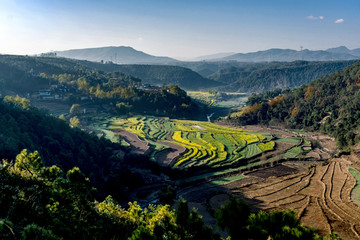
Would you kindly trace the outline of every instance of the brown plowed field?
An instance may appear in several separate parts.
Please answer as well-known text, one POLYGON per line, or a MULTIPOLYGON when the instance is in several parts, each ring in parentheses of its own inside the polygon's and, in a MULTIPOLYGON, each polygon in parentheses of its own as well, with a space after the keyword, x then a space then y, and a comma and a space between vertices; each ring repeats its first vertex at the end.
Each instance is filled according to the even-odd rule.
POLYGON ((136 154, 143 155, 141 154, 146 154, 149 152, 150 148, 148 142, 141 140, 137 135, 132 133, 128 131, 122 130, 117 130, 116 133, 121 135, 124 140, 129 144, 130 144, 131 149, 131 153, 136 154))
POLYGON ((155 154, 155 158, 156 160, 160 165, 167 166, 171 165, 172 162, 183 153, 186 151, 186 148, 177 144, 169 142, 161 142, 159 141, 158 143, 168 146, 169 148, 159 152, 155 154))
POLYGON ((293 209, 297 212, 300 219, 304 225, 313 227, 319 229, 319 234, 326 235, 332 231, 336 232, 344 239, 360 239, 360 208, 350 200, 351 192, 356 183, 355 178, 349 173, 348 169, 352 159, 345 159, 351 157, 334 158, 326 166, 319 165, 314 167, 307 171, 276 178, 267 178, 262 180, 238 187, 229 190, 236 195, 238 194, 251 200, 255 203, 255 207, 266 210, 279 209, 293 209))

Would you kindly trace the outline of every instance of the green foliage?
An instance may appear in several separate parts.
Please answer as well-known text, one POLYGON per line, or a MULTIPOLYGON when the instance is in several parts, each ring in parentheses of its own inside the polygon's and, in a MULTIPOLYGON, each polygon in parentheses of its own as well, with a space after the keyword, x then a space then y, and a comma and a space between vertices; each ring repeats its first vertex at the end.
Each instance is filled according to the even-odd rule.
POLYGON ((39 155, 37 151, 36 151, 32 153, 28 153, 26 149, 23 149, 20 154, 16 156, 15 169, 18 169, 20 172, 22 177, 38 177, 42 168, 43 164, 39 155))
POLYGON ((26 110, 30 108, 31 105, 29 100, 25 98, 21 98, 20 96, 16 95, 16 97, 9 96, 5 96, 3 100, 4 103, 6 104, 10 104, 21 109, 22 109, 26 110))
MULTIPOLYGON (((189 210, 187 203, 183 198, 178 203, 177 211, 172 210, 169 205, 151 205, 143 209, 136 202, 130 203, 128 208, 122 208, 110 195, 102 202, 95 201, 94 190, 90 185, 89 179, 77 168, 70 169, 64 179, 57 167, 44 167, 39 160, 37 153, 28 153, 24 150, 18 157, 19 164, 5 161, 0 166, 0 228, 0 239, 133 239, 148 239, 152 240, 167 239, 181 240, 179 239, 196 240, 200 239, 221 240, 220 236, 204 225, 202 218, 194 209, 189 210), (24 163, 36 173, 37 177, 29 177, 22 173, 28 171, 23 167, 24 163)), ((220 227, 229 231, 231 239, 324 239, 315 234, 314 230, 301 226, 293 211, 278 211, 270 213, 261 212, 254 214, 250 214, 250 208, 243 201, 232 199, 232 200, 218 211, 217 216, 220 227)), ((336 234, 332 234, 329 239, 339 239, 336 234)))
POLYGON ((73 104, 70 109, 70 114, 74 115, 78 115, 81 114, 81 108, 79 104, 73 104))
POLYGON ((356 63, 340 72, 337 72, 329 76, 324 77, 313 82, 306 86, 302 86, 270 101, 263 103, 254 105, 245 109, 240 117, 231 120, 237 123, 244 124, 268 123, 271 121, 280 121, 285 122, 290 128, 306 128, 312 130, 320 130, 335 137, 339 147, 344 147, 355 144, 358 140, 356 130, 360 124, 360 110, 359 106, 360 100, 360 84, 359 80, 360 74, 360 61, 356 63))
POLYGON ((258 94, 254 93, 250 95, 246 103, 248 105, 253 105, 256 103, 261 103, 265 102, 282 94, 288 93, 291 90, 287 89, 283 90, 284 89, 274 89, 272 90, 263 92, 258 94))
MULTIPOLYGON (((111 193, 116 199, 127 201, 128 196, 126 192, 120 190, 126 187, 130 189, 141 184, 141 176, 134 177, 128 170, 127 165, 121 162, 117 157, 113 156, 113 150, 118 149, 122 147, 107 140, 87 133, 77 128, 72 128, 64 121, 54 117, 45 115, 38 110, 31 107, 26 111, 12 105, 6 104, 0 101, 0 152, 1 158, 8 159, 14 159, 24 149, 28 149, 27 153, 35 152, 38 148, 38 154, 46 166, 51 166, 55 164, 59 168, 49 168, 46 173, 49 178, 55 178, 60 170, 65 172, 77 165, 90 178, 93 185, 100 188, 98 194, 104 197, 111 193), (108 178, 103 178, 105 173, 108 178), (132 179, 130 182, 126 179, 132 179)), ((32 174, 24 169, 23 174, 29 175, 30 179, 32 174)))
POLYGON ((61 114, 59 117, 59 119, 60 119, 66 122, 67 120, 65 116, 63 115, 65 114, 61 114))
POLYGON ((131 65, 103 64, 83 61, 81 63, 88 67, 97 69, 108 72, 114 72, 116 71, 132 75, 133 76, 137 76, 141 79, 143 83, 155 85, 160 86, 164 84, 178 85, 181 88, 188 90, 198 90, 204 88, 204 86, 208 87, 215 87, 221 85, 221 83, 203 77, 199 74, 187 68, 177 66, 163 65, 138 65, 140 64, 131 65))
POLYGON ((22 238, 25 240, 59 240, 62 239, 58 237, 53 234, 51 230, 48 230, 35 224, 30 224, 26 226, 22 232, 22 238))
POLYGON ((168 185, 163 186, 161 190, 158 193, 159 201, 164 204, 171 204, 173 203, 175 198, 176 198, 176 190, 171 185, 167 184, 168 185))
POLYGON ((268 213, 261 211, 255 214, 251 214, 249 217, 249 231, 252 236, 256 236, 255 239, 285 239, 318 239, 320 238, 313 229, 309 228, 303 227, 297 217, 296 213, 290 210, 284 211, 276 211, 268 213))
MULTIPOLYGON (((159 85, 173 81, 182 87, 187 86, 191 88, 197 88, 204 83, 214 83, 213 81, 205 79, 189 69, 179 67, 167 66, 155 66, 141 65, 124 66, 112 64, 107 64, 93 63, 62 58, 34 57, 0 55, 0 86, 1 91, 6 90, 21 94, 30 94, 37 93, 41 89, 49 89, 52 84, 58 85, 58 88, 51 89, 52 95, 56 94, 62 97, 67 98, 69 103, 79 103, 83 97, 87 97, 87 101, 91 101, 95 104, 105 104, 112 107, 106 109, 112 112, 124 114, 124 109, 114 107, 121 102, 125 102, 127 106, 126 112, 133 112, 143 114, 149 114, 176 117, 194 117, 194 113, 200 114, 197 106, 180 88, 176 90, 175 84, 172 88, 174 94, 152 86, 148 89, 144 90, 140 79, 129 75, 149 77, 151 79, 149 83, 159 85), (197 80, 198 84, 194 84, 197 80)), ((23 108, 27 108, 27 102, 19 101, 16 96, 16 101, 11 99, 13 105, 23 108)))
POLYGON ((10 221, 6 219, 0 219, 0 238, 3 239, 14 239, 15 235, 15 233, 13 229, 14 228, 14 224, 10 221))
POLYGON ((221 229, 227 231, 233 240, 242 239, 247 236, 246 226, 248 222, 248 218, 250 214, 250 208, 243 200, 239 199, 231 198, 229 202, 228 202, 217 211, 215 216, 218 224, 221 229))
POLYGON ((70 126, 72 127, 79 128, 81 126, 80 121, 75 115, 74 117, 70 118, 70 119, 69 123, 70 121, 70 126))
POLYGON ((25 171, 22 164, 14 164, 4 161, 0 168, 0 225, 0 235, 2 239, 149 239, 153 240, 158 239, 221 239, 205 226, 201 217, 192 209, 189 214, 186 202, 185 203, 187 214, 181 223, 185 222, 184 226, 179 224, 179 214, 172 210, 169 205, 151 205, 143 209, 136 203, 130 203, 127 209, 121 208, 110 195, 102 202, 96 202, 93 193, 89 180, 77 167, 68 171, 64 179, 54 166, 48 168, 43 166, 40 161, 35 161, 37 153, 27 154, 25 150, 16 158, 23 163, 25 158, 29 160, 28 169, 32 165, 36 166, 38 177, 29 178, 21 173, 25 171), (56 177, 47 178, 47 173, 56 172, 56 177))
MULTIPOLYGON (((265 63, 253 63, 243 64, 243 66, 231 67, 225 68, 210 76, 211 79, 229 84, 219 89, 223 91, 232 91, 235 89, 239 92, 264 92, 275 89, 295 88, 324 76, 345 68, 353 64, 355 61, 325 61, 321 62, 313 61, 275 62, 265 63)), ((251 101, 255 99, 252 97, 251 101)))
POLYGON ((129 112, 130 110, 131 112, 132 106, 128 104, 123 102, 120 102, 116 104, 117 111, 121 114, 124 114, 129 112))
POLYGON ((282 240, 294 239, 309 240, 311 239, 316 240, 341 239, 334 233, 330 233, 329 238, 318 235, 314 229, 302 226, 295 212, 291 210, 279 211, 279 210, 271 212, 260 211, 256 213, 250 213, 250 208, 244 201, 231 198, 230 201, 220 208, 216 214, 218 224, 223 230, 227 230, 232 240, 246 239, 269 240, 267 239, 282 240))
POLYGON ((360 173, 356 170, 353 168, 349 168, 349 171, 353 176, 356 180, 356 184, 351 193, 351 197, 354 202, 358 205, 360 206, 360 173))
POLYGON ((83 91, 88 92, 90 87, 90 86, 85 77, 80 77, 77 81, 78 89, 83 91))
POLYGON ((169 93, 170 93, 177 96, 186 96, 186 92, 176 85, 168 85, 167 88, 169 93))

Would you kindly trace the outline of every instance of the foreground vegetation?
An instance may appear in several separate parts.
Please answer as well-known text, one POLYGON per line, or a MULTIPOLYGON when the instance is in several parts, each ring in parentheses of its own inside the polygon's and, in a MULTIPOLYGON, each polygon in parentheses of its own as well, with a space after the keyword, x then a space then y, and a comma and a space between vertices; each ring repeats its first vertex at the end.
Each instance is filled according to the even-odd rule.
POLYGON ((103 197, 111 193, 117 200, 127 201, 127 194, 119 189, 131 189, 141 184, 141 177, 133 174, 129 171, 125 161, 133 157, 127 154, 122 161, 114 155, 114 151, 121 149, 127 151, 119 145, 112 142, 104 138, 99 138, 95 135, 91 135, 75 127, 70 127, 68 123, 63 120, 44 114, 37 109, 31 106, 29 100, 19 97, 11 97, 7 96, 0 100, 0 150, 1 158, 8 159, 13 159, 24 147, 30 151, 38 150, 46 166, 56 165, 66 172, 76 166, 81 168, 84 173, 90 177, 92 184, 99 189, 99 195, 103 197))
MULTIPOLYGON (((181 200, 176 211, 170 209, 170 205, 151 205, 143 210, 135 203, 130 203, 127 209, 122 208, 109 196, 102 202, 95 201, 94 195, 95 189, 91 187, 89 179, 77 168, 70 169, 63 178, 63 172, 57 166, 44 167, 38 152, 29 153, 24 149, 16 158, 16 162, 3 161, 0 167, 0 232, 1 239, 41 239, 45 240, 66 239, 175 239, 221 239, 219 235, 214 233, 210 228, 204 225, 202 218, 195 210, 189 211, 186 201, 181 200)), ((323 239, 314 230, 301 226, 294 213, 290 211, 269 213, 261 212, 252 215, 248 206, 243 203, 233 200, 218 211, 217 217, 220 227, 228 231, 232 239, 290 239, 323 239)))

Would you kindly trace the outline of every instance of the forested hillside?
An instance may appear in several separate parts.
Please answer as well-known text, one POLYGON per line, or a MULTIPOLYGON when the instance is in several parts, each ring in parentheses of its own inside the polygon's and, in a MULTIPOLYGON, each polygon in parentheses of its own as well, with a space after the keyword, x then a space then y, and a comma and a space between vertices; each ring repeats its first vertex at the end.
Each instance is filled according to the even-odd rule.
POLYGON ((29 101, 23 98, 17 97, 6 97, 0 100, 0 154, 2 159, 14 159, 17 154, 23 149, 27 149, 31 152, 37 150, 42 158, 45 165, 48 166, 55 165, 66 171, 76 166, 81 168, 84 173, 89 176, 93 184, 101 190, 100 194, 118 192, 115 196, 122 200, 126 200, 126 192, 117 191, 125 188, 141 182, 141 178, 132 176, 128 171, 125 164, 121 163, 120 159, 114 156, 114 150, 120 150, 121 146, 110 142, 110 141, 87 133, 77 128, 72 128, 63 120, 51 116, 45 115, 35 108, 31 107, 29 101))
POLYGON ((278 121, 284 122, 289 128, 305 128, 322 131, 336 137, 338 145, 341 147, 359 142, 358 130, 360 125, 360 62, 358 62, 343 70, 317 80, 279 96, 269 100, 260 96, 253 96, 252 99, 258 99, 258 101, 253 101, 253 105, 248 107, 243 110, 241 116, 232 118, 231 121, 241 124, 256 124, 258 123, 267 124, 278 121))
POLYGON ((356 61, 342 61, 320 62, 294 61, 296 62, 285 63, 283 62, 257 63, 249 64, 237 67, 232 67, 221 70, 208 77, 214 80, 227 84, 229 84, 223 87, 219 87, 219 89, 224 91, 251 92, 259 92, 266 91, 277 88, 294 88, 303 84, 307 84, 314 80, 342 69, 354 63, 356 61))
POLYGON ((176 85, 187 90, 196 90, 209 88, 218 86, 223 85, 216 81, 209 79, 205 78, 199 74, 187 68, 182 67, 178 66, 154 65, 121 65, 109 63, 107 64, 103 64, 92 62, 80 62, 89 67, 101 70, 108 72, 116 72, 116 71, 125 73, 141 78, 143 82, 148 84, 157 85, 169 84, 176 85))
MULTIPOLYGON (((50 98, 54 99, 56 94, 59 102, 67 100, 70 104, 75 103, 79 103, 83 98, 92 99, 91 104, 107 104, 113 112, 122 114, 129 113, 151 114, 155 115, 183 117, 192 116, 198 112, 197 104, 193 103, 183 90, 174 85, 165 85, 161 87, 149 86, 145 86, 140 79, 124 73, 115 70, 118 65, 110 64, 98 64, 101 66, 114 66, 107 69, 110 72, 94 69, 92 63, 61 58, 47 57, 35 57, 0 55, 0 94, 6 95, 13 94, 20 94, 29 97, 33 95, 39 97, 39 91, 43 89, 49 92, 50 98)), ((190 70, 187 69, 183 71, 189 71, 193 73, 201 79, 204 79, 190 70)), ((196 84, 196 78, 191 77, 188 79, 193 79, 194 87, 196 84)), ((153 70, 159 70, 161 73, 161 66, 153 70)), ((171 74, 178 75, 176 71, 171 74)))
POLYGON ((0 55, 0 83, 9 81, 6 79, 11 79, 13 85, 15 84, 19 89, 21 85, 23 91, 27 89, 31 90, 34 89, 34 84, 25 85, 30 82, 36 83, 35 88, 39 83, 46 87, 46 81, 40 77, 40 73, 45 73, 48 75, 56 74, 54 75, 65 74, 78 76, 86 72, 97 71, 109 73, 117 72, 122 73, 136 77, 141 78, 143 84, 148 84, 160 86, 172 84, 188 90, 195 90, 217 86, 221 85, 221 83, 207 79, 195 72, 187 68, 174 66, 162 65, 120 65, 109 62, 105 64, 93 62, 69 59, 57 57, 34 57, 24 56, 0 55))

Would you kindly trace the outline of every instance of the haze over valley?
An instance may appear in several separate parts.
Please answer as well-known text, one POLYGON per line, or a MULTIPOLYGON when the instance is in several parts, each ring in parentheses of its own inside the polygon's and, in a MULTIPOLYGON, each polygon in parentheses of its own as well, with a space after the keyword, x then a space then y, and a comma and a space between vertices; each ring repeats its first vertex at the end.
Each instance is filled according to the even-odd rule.
POLYGON ((319 240, 360 239, 360 52, 358 24, 360 4, 356 1, 232 1, 113 1, 36 1, 0 0, 0 205, 0 239, 175 239, 201 240, 246 239, 310 239, 319 240))

